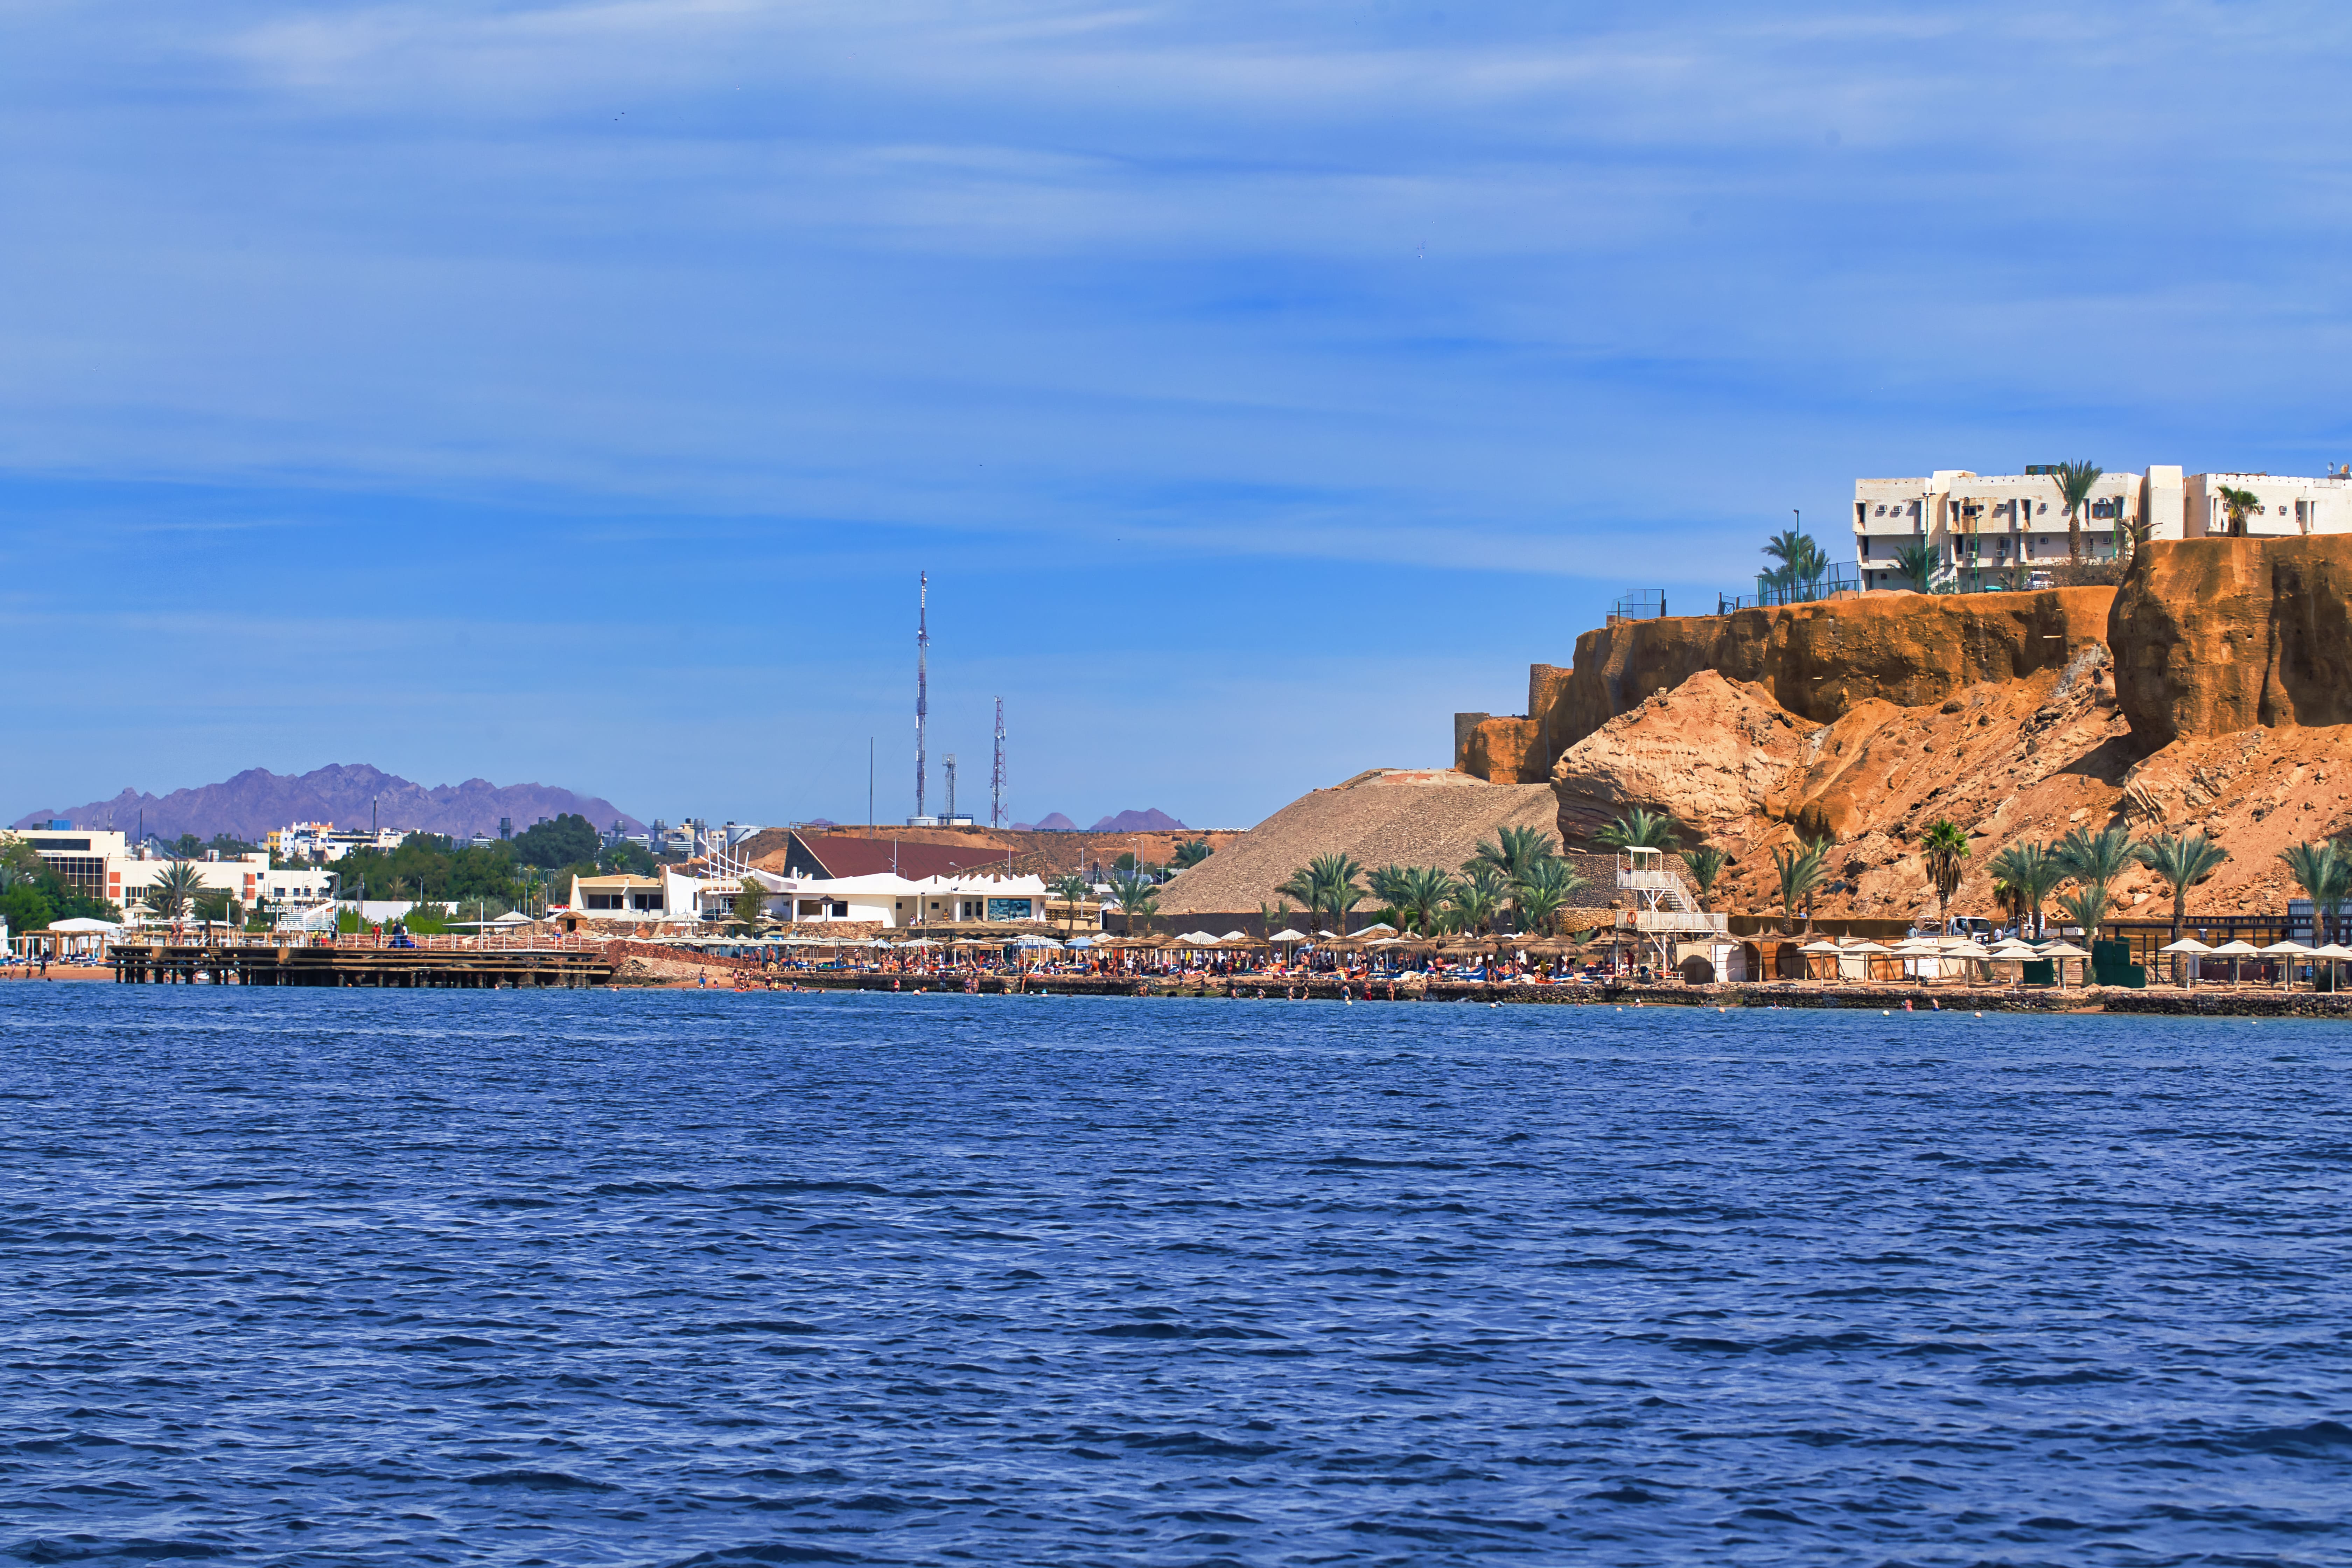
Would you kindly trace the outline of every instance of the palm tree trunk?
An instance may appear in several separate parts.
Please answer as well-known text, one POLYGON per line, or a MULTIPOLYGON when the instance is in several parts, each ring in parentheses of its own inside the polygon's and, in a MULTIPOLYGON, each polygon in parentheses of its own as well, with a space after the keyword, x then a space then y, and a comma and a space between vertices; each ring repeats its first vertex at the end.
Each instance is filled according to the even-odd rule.
POLYGON ((2078 563, 2081 558, 2081 533, 2079 508, 2069 508, 2068 514, 2070 561, 2078 563))

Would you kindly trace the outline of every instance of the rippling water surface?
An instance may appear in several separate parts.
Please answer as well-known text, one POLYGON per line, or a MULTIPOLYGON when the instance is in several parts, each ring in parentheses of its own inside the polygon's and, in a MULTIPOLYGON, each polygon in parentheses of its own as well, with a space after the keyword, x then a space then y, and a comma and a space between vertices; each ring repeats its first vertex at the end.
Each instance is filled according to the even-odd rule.
POLYGON ((2352 1558, 2352 1293, 2346 1232, 2349 1033, 2329 1024, 882 995, 390 994, 0 985, 0 1550, 34 1563, 216 1556, 317 1563, 2330 1563, 2352 1558))

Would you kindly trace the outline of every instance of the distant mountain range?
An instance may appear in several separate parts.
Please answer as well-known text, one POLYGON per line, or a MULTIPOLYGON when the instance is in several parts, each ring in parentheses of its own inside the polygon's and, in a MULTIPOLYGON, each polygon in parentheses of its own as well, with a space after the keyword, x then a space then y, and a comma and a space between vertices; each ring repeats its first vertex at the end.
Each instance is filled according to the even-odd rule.
MULTIPOLYGON (((1140 811, 1130 809, 1101 818, 1087 832, 1125 832, 1188 830, 1185 825, 1153 807, 1140 811)), ((1077 824, 1064 814, 1055 812, 1034 823, 1016 823, 1012 826, 1015 831, 1079 831, 1077 824)))
POLYGON ((251 842, 295 821, 326 821, 346 829, 366 829, 373 819, 383 826, 450 835, 496 834, 501 817, 510 818, 518 834, 542 818, 577 812, 601 831, 617 820, 633 832, 645 826, 603 799, 535 783, 499 786, 479 778, 429 788, 367 765, 336 764, 299 775, 278 775, 256 767, 226 781, 159 796, 127 788, 112 799, 27 813, 14 825, 19 828, 44 826, 52 819, 70 820, 77 827, 137 831, 143 815, 145 831, 169 837, 191 832, 205 839, 222 833, 251 842))

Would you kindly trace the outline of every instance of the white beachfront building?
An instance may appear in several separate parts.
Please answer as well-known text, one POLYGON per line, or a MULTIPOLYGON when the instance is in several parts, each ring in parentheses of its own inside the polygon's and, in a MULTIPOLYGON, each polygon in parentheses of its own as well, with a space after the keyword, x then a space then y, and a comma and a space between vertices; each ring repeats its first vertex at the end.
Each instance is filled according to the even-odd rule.
MULTIPOLYGON (((118 905, 133 924, 142 919, 147 892, 176 860, 129 844, 128 836, 120 831, 66 827, 20 831, 12 836, 31 847, 46 866, 77 891, 118 905)), ((188 862, 206 891, 226 892, 248 907, 259 902, 297 906, 327 901, 332 883, 327 872, 310 867, 271 869, 268 852, 225 858, 210 852, 188 862)))
MULTIPOLYGON (((887 873, 834 879, 791 877, 754 868, 746 875, 761 888, 763 907, 771 918, 795 922, 863 922, 887 927, 1044 920, 1047 893, 1041 878, 939 877, 916 880, 887 873)), ((658 878, 616 876, 573 879, 566 914, 592 920, 636 922, 646 925, 730 919, 743 883, 733 877, 702 877, 666 867, 658 878)))
MULTIPOLYGON (((1925 477, 1855 480, 1853 526, 1860 585, 1866 589, 1917 586, 1903 558, 1913 547, 1925 552, 1929 587, 1942 592, 2005 589, 2017 585, 2021 567, 2030 583, 2033 571, 2071 558, 2069 525, 2056 479, 2043 464, 2021 474, 1981 475, 1967 470, 1937 470, 1925 477)), ((2103 474, 2078 519, 2084 560, 2114 560, 2117 527, 2145 525, 2153 539, 2190 539, 2236 534, 2262 538, 2352 531, 2352 474, 2299 477, 2215 472, 2184 476, 2181 467, 2158 465, 2142 473, 2103 474), (2255 505, 2234 527, 2221 494, 2224 488, 2252 492, 2255 505)))

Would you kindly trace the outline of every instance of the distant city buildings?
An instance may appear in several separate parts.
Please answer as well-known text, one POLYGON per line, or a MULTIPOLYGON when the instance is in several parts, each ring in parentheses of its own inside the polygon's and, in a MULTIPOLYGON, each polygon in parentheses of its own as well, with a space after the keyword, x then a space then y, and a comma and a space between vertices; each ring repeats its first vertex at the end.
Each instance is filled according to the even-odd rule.
POLYGON ((316 860, 331 863, 355 849, 395 850, 407 833, 399 828, 383 828, 375 831, 337 829, 330 823, 295 823, 268 834, 265 847, 270 854, 286 860, 316 860))
MULTIPOLYGON (((1914 547, 1924 552, 1929 587, 1942 592, 2016 587, 2040 569, 2072 559, 2069 523, 2057 478, 2043 465, 2016 475, 1980 475, 1966 470, 1938 470, 1924 478, 1858 479, 1853 489, 1855 561, 1862 588, 1902 588, 1920 585, 1903 558, 1914 547)), ((2185 476, 2179 466, 2152 466, 2144 473, 2105 473, 2096 480, 2076 520, 2084 561, 2113 561, 2118 526, 2145 527, 2149 539, 2189 539, 2230 535, 2260 538, 2352 531, 2352 476, 2298 477, 2215 472, 2185 476), (2241 516, 2232 517, 2224 489, 2250 493, 2254 500, 2241 516)))
MULTIPOLYGON (((51 827, 18 835, 64 882, 83 895, 115 904, 135 921, 152 886, 176 860, 154 851, 152 844, 133 846, 121 831, 51 827)), ((329 898, 331 879, 317 868, 302 867, 273 871, 268 851, 254 851, 239 856, 207 855, 184 863, 193 866, 205 892, 223 892, 248 906, 257 902, 306 903, 329 898)))

